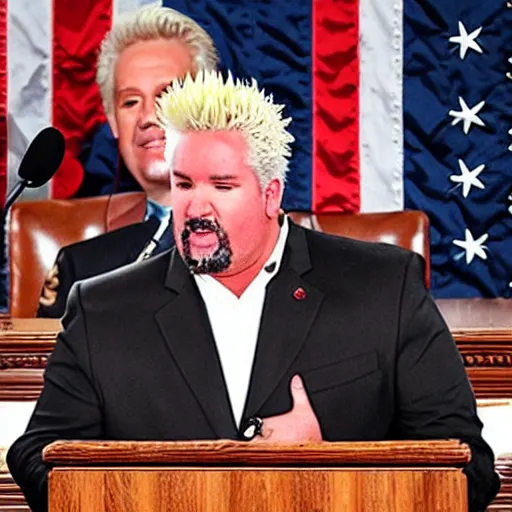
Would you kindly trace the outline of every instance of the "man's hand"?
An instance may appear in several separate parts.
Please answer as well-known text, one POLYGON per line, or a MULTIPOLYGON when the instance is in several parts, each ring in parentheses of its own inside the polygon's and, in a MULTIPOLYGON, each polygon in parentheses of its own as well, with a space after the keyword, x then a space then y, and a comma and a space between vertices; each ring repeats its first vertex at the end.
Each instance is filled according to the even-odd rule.
POLYGON ((289 412, 279 415, 267 418, 263 418, 262 436, 257 436, 250 442, 266 442, 270 443, 279 442, 299 442, 303 441, 318 442, 322 441, 321 428, 310 403, 305 389, 302 380, 298 374, 293 376, 290 387, 293 404, 292 408, 289 412))

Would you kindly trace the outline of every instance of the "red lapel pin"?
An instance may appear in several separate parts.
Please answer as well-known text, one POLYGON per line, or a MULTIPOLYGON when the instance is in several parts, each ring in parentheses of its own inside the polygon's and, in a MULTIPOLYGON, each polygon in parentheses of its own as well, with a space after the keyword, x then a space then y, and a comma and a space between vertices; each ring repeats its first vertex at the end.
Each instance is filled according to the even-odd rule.
POLYGON ((293 295, 294 299, 299 300, 303 300, 307 298, 307 294, 305 290, 301 287, 298 287, 293 293, 293 295))

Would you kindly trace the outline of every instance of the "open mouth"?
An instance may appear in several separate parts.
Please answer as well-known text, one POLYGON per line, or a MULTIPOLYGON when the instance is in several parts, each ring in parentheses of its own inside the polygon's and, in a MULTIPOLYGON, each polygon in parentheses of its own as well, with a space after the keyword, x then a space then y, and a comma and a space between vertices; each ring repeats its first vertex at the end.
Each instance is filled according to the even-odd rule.
POLYGON ((191 232, 189 238, 190 245, 200 248, 206 248, 216 246, 218 245, 219 240, 216 232, 211 230, 197 230, 191 232))

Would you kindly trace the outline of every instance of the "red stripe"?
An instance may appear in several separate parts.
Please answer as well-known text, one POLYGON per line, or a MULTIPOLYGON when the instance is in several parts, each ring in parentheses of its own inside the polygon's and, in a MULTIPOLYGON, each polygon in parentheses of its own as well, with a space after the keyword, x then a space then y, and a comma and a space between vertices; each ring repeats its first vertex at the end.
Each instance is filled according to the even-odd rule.
POLYGON ((313 0, 313 165, 312 208, 314 212, 340 211, 357 212, 360 207, 359 141, 359 57, 358 53, 359 21, 358 0, 313 0))
POLYGON ((5 201, 7 182, 7 165, 8 161, 7 148, 7 0, 0 0, 0 189, 1 205, 5 201))
POLYGON ((105 121, 98 89, 95 82, 96 59, 99 46, 106 32, 111 27, 112 17, 112 0, 53 0, 53 105, 52 109, 53 125, 61 130, 66 137, 67 155, 59 171, 52 181, 52 197, 70 197, 76 192, 82 180, 83 172, 76 159, 82 148, 83 142, 91 136, 98 124, 105 121))

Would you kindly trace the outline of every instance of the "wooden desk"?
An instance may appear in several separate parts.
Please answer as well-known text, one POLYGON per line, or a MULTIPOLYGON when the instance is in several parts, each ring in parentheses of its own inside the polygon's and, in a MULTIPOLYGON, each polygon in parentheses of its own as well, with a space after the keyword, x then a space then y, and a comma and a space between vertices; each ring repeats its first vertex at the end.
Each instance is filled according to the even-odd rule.
POLYGON ((37 400, 42 388, 43 378, 43 370, 55 343, 56 336, 61 327, 59 320, 37 319, 14 319, 10 320, 2 319, 0 323, 0 401, 28 401, 37 400))
POLYGON ((182 442, 93 442, 59 441, 46 447, 42 458, 52 464, 49 480, 50 511, 69 512, 106 512, 135 510, 139 512, 168 511, 193 512, 272 512, 278 511, 295 512, 314 511, 331 512, 347 511, 356 512, 408 512, 420 509, 425 512, 443 510, 454 512, 467 512, 467 482, 462 470, 470 458, 470 448, 456 440, 310 443, 257 445, 249 443, 221 440, 182 442))
POLYGON ((462 357, 477 398, 512 398, 512 300, 504 299, 446 299, 437 301, 440 310, 448 324, 462 357))

